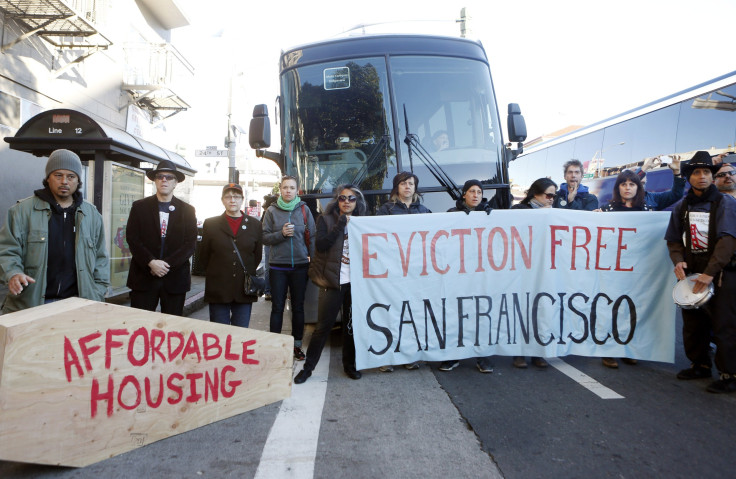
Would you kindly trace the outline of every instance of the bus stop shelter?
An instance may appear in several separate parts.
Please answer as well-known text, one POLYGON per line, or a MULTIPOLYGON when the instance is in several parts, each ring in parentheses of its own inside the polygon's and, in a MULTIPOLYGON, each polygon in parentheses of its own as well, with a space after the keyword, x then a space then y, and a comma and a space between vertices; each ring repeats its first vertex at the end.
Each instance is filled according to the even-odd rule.
POLYGON ((3 138, 12 149, 43 157, 58 149, 67 149, 79 154, 84 166, 83 190, 87 199, 93 203, 102 215, 107 234, 111 273, 112 290, 107 292, 110 297, 124 291, 131 256, 125 236, 128 215, 133 202, 144 197, 145 173, 140 164, 155 165, 164 160, 171 160, 181 172, 190 177, 197 173, 182 156, 139 138, 123 130, 97 122, 85 114, 71 109, 54 109, 38 114, 22 125, 15 136, 3 138))

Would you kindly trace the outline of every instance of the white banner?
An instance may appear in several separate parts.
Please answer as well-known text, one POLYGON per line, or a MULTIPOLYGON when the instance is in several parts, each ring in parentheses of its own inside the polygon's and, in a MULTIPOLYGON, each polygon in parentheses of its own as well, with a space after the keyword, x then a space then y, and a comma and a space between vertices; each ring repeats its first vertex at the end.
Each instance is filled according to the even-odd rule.
POLYGON ((676 281, 663 238, 670 212, 600 213, 547 209, 543 210, 494 210, 489 216, 482 212, 368 217, 353 217, 349 223, 353 321, 358 369, 411 363, 418 360, 437 361, 496 355, 557 357, 570 354, 605 357, 625 357, 674 363, 675 309, 671 292, 676 281))

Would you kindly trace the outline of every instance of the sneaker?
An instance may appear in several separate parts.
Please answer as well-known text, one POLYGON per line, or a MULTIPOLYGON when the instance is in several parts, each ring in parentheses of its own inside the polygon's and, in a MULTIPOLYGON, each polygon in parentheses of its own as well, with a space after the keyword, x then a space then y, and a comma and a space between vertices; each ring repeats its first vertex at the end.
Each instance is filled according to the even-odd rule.
POLYGON ((389 372, 393 372, 394 370, 393 366, 389 365, 385 365, 387 366, 383 366, 379 367, 379 371, 389 373, 389 372))
POLYGON ((410 370, 414 370, 419 369, 419 361, 408 364, 406 364, 404 365, 405 369, 410 370))
POLYGON ((440 365, 438 369, 441 371, 450 371, 454 369, 459 366, 459 361, 455 360, 456 361, 443 361, 440 365))
POLYGON ((680 371, 676 374, 677 379, 684 380, 709 379, 712 377, 712 372, 710 367, 707 367, 691 365, 691 367, 680 371))
POLYGON ((736 376, 728 374, 721 374, 720 379, 710 384, 706 389, 708 392, 715 393, 729 393, 736 392, 736 376))
POLYGON ((304 369, 300 371, 294 379, 294 383, 297 384, 301 384, 305 382, 311 376, 311 372, 304 369))
POLYGON ((513 366, 517 368, 527 368, 528 366, 526 361, 524 357, 520 356, 515 356, 513 360, 513 366))
POLYGON ((265 293, 264 296, 265 301, 271 301, 272 297, 270 293, 265 293))
POLYGON ((531 360, 533 365, 538 368, 539 368, 543 369, 548 367, 550 365, 549 364, 544 358, 540 357, 533 357, 531 360))
POLYGON ((492 373, 493 371, 493 365, 492 361, 488 358, 479 358, 476 362, 477 369, 482 373, 492 373))
POLYGON ((354 380, 359 380, 362 376, 362 374, 354 368, 344 368, 346 375, 350 378, 354 380))
POLYGON ((301 348, 299 347, 294 347, 294 359, 297 361, 301 361, 305 360, 305 354, 301 348))
POLYGON ((604 357, 603 359, 602 357, 602 364, 606 367, 614 369, 618 368, 618 362, 613 358, 604 357))

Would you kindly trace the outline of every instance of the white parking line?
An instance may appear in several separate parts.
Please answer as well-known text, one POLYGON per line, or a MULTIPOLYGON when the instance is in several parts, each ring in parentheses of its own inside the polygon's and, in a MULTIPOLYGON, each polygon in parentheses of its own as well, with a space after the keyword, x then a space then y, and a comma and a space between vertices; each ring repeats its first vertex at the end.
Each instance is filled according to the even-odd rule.
POLYGON ((548 358, 547 360, 552 366, 578 383, 603 399, 621 399, 625 397, 623 396, 597 382, 597 381, 568 364, 559 358, 548 358))
MULTIPOLYGON (((303 384, 293 385, 291 397, 284 400, 266 441, 255 477, 257 479, 291 478, 310 479, 314 476, 314 468, 323 408, 326 394, 330 357, 330 347, 326 346, 318 363, 310 378, 303 384)), ((296 369, 300 372, 304 363, 299 361, 296 369)))

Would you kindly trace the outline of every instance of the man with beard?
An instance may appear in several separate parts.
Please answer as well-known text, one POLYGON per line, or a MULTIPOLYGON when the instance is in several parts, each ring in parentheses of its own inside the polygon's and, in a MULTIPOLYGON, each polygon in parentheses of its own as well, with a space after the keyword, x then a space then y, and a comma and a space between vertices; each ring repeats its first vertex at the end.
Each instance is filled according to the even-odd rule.
POLYGON ((109 260, 105 245, 105 237, 102 217, 95 207, 82 199, 81 190, 82 165, 79 156, 72 151, 61 149, 50 153, 45 169, 46 177, 43 182, 44 188, 35 191, 33 196, 20 201, 10 208, 5 225, 0 230, 0 281, 8 285, 9 291, 2 308, 4 314, 75 296, 102 302, 109 285, 109 260))
POLYGON ((682 380, 711 379, 711 362, 710 353, 711 329, 716 346, 715 363, 721 377, 707 387, 707 392, 724 393, 736 392, 736 303, 732 300, 736 294, 736 268, 732 260, 736 246, 736 203, 723 195, 713 183, 713 176, 720 168, 705 151, 698 151, 687 165, 682 167, 682 172, 691 185, 689 192, 673 209, 665 238, 676 276, 681 281, 689 275, 698 274, 692 282, 692 292, 697 294, 714 284, 714 295, 705 306, 695 309, 682 309, 683 325, 683 342, 686 354, 691 363, 690 367, 679 372, 676 377, 682 380))

